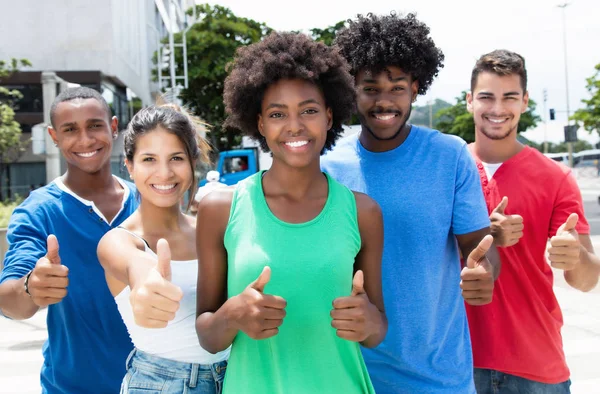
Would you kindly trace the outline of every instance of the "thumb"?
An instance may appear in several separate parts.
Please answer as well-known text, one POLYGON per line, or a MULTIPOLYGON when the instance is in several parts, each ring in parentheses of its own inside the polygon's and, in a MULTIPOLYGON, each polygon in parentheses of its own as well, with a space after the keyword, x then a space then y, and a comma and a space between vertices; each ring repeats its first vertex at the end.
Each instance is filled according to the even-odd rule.
POLYGON ((168 242, 164 239, 159 239, 157 243, 157 260, 158 258, 157 269, 162 277, 169 281, 171 280, 171 255, 170 248, 168 242))
POLYGON ((484 258, 487 252, 491 246, 493 242, 493 237, 488 234, 482 239, 478 245, 469 255, 467 259, 466 264, 467 268, 475 268, 478 262, 484 258))
POLYGON ((364 288, 364 275, 362 270, 358 270, 355 274, 352 283, 352 291, 351 296, 354 296, 365 293, 364 288))
POLYGON ((59 253, 59 246, 58 241, 55 235, 51 234, 47 237, 47 250, 46 257, 50 262, 52 264, 61 264, 59 253))
POLYGON ((267 284, 270 280, 271 274, 271 270, 269 266, 264 266, 263 270, 259 276, 255 281, 251 283, 250 287, 260 292, 264 292, 264 289, 267 284))
POLYGON ((576 213, 572 213, 568 218, 565 223, 561 226, 557 232, 557 235, 562 232, 568 232, 572 230, 576 227, 578 220, 578 216, 576 213))
POLYGON ((504 214, 504 212, 507 206, 508 202, 508 197, 504 196, 500 204, 492 211, 500 214, 504 214))

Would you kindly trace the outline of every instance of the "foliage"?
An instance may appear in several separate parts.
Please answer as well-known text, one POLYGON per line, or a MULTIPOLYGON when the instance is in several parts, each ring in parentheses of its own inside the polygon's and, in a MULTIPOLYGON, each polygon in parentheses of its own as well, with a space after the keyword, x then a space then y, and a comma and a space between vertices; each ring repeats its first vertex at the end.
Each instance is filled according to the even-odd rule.
MULTIPOLYGON (((460 96, 456 98, 456 103, 450 107, 440 110, 435 116, 438 121, 437 125, 437 129, 445 133, 456 135, 462 138, 469 143, 475 141, 475 128, 472 114, 468 112, 466 105, 466 98, 467 92, 463 91, 460 96)), ((535 114, 536 104, 534 100, 530 99, 527 111, 521 115, 518 127, 518 133, 523 132, 530 128, 535 127, 540 120, 539 116, 535 114)))
POLYGON ((0 202, 0 228, 7 228, 8 224, 13 211, 24 199, 18 195, 11 201, 0 202))
MULTIPOLYGON (((189 30, 186 35, 189 85, 187 89, 183 89, 180 96, 184 104, 190 108, 193 113, 212 126, 209 135, 213 147, 219 150, 227 150, 241 143, 241 136, 228 132, 223 131, 221 126, 225 118, 225 111, 223 101, 223 94, 224 82, 227 75, 227 64, 231 62, 237 48, 259 41, 271 32, 270 28, 263 23, 234 15, 232 11, 222 6, 205 4, 196 6, 196 13, 198 20, 189 30)), ((183 76, 183 54, 181 50, 176 50, 175 61, 179 68, 175 73, 183 76)), ((181 33, 175 35, 175 42, 181 42, 181 33)), ((187 13, 191 15, 194 9, 190 8, 187 13)))
POLYGON ((587 83, 586 87, 592 98, 581 100, 587 107, 577 110, 571 119, 582 122, 585 129, 590 132, 596 131, 600 134, 600 64, 595 65, 595 74, 591 77, 586 79, 587 83))
POLYGON ((424 126, 429 127, 430 123, 430 111, 432 115, 432 127, 437 130, 437 125, 440 119, 434 116, 443 109, 448 108, 453 105, 441 99, 435 99, 431 104, 431 110, 429 105, 417 106, 412 107, 411 115, 409 120, 411 124, 424 126))
POLYGON ((332 45, 338 31, 345 27, 347 21, 340 21, 335 24, 324 29, 314 28, 310 30, 311 36, 314 40, 323 42, 330 47, 332 45))
MULTIPOLYGON (((4 184, 5 180, 4 174, 9 163, 17 161, 31 141, 29 140, 23 141, 21 138, 21 128, 19 123, 15 121, 14 103, 23 97, 21 93, 17 90, 11 90, 4 87, 0 86, 0 186, 4 184)), ((18 72, 19 68, 31 66, 31 63, 25 59, 18 60, 13 58, 10 62, 0 61, 0 79, 8 77, 14 73, 18 72)), ((3 197, 0 190, 0 200, 3 197)))

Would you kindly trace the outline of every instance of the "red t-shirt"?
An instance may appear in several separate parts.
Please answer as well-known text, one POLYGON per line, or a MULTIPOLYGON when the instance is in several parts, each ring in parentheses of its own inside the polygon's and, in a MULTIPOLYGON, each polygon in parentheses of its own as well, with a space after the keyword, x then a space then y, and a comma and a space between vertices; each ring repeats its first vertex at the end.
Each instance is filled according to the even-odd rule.
POLYGON ((561 332, 563 317, 553 290, 553 273, 546 257, 547 240, 554 235, 571 213, 577 213, 579 218, 576 230, 583 234, 589 234, 589 226, 584 216, 583 205, 579 189, 570 169, 546 157, 534 149, 527 147, 501 165, 489 181, 482 164, 475 155, 471 144, 470 149, 476 160, 489 213, 499 204, 504 196, 508 196, 508 205, 504 214, 520 214, 524 219, 524 235, 517 244, 510 247, 498 248, 502 264, 501 273, 495 284, 493 302, 484 306, 466 306, 470 329, 475 367, 495 370, 543 383, 554 384, 568 380, 570 373, 565 361, 561 332))

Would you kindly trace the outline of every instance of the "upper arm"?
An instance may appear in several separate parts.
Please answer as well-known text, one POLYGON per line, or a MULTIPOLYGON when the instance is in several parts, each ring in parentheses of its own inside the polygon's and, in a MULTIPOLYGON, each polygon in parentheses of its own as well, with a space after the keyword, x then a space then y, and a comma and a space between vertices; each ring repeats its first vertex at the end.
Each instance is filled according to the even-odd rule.
POLYGON ((465 145, 460 153, 457 164, 455 186, 454 201, 452 217, 452 230, 455 235, 460 234, 466 235, 484 228, 490 225, 488 209, 484 197, 478 170, 474 161, 465 145))
POLYGON ((584 212, 582 199, 580 191, 576 181, 570 171, 564 178, 557 190, 557 194, 554 202, 548 237, 549 238, 555 235, 558 229, 567 219, 573 213, 577 213, 579 217, 576 227, 576 231, 581 234, 590 234, 590 227, 585 217, 584 212))
POLYGON ((7 241, 9 246, 4 258, 2 273, 0 275, 0 283, 8 279, 19 279, 23 277, 34 268, 38 260, 46 254, 47 250, 47 243, 46 239, 51 232, 48 228, 46 218, 44 212, 41 208, 34 209, 31 204, 24 203, 16 208, 11 216, 7 232, 7 241))
POLYGON ((101 239, 97 248, 97 253, 99 261, 106 273, 126 285, 131 286, 129 275, 129 269, 132 264, 144 264, 152 267, 157 262, 146 252, 142 241, 120 229, 116 228, 109 231, 101 239))
POLYGON ((361 239, 361 248, 355 260, 355 270, 362 270, 364 275, 364 287, 369 299, 380 311, 384 312, 384 306, 382 290, 382 281, 381 264, 383 249, 383 219, 381 210, 378 204, 372 199, 365 194, 354 192, 358 215, 358 222, 361 239))
POLYGON ((204 197, 198 205, 198 209, 196 229, 196 241, 198 261, 197 298, 197 316, 205 312, 214 312, 220 308, 227 298, 227 254, 224 244, 224 237, 228 222, 233 196, 233 189, 227 188, 222 188, 211 193, 204 197))

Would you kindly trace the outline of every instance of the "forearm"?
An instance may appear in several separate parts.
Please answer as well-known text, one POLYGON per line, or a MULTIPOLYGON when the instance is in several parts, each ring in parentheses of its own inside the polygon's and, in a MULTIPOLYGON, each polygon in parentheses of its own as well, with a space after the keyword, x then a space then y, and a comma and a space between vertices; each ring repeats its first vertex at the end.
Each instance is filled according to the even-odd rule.
POLYGON ((200 344, 204 349, 213 354, 226 349, 230 346, 238 333, 239 329, 233 317, 232 299, 228 299, 216 312, 205 312, 199 315, 196 320, 196 329, 200 344))
POLYGON ((387 318, 385 312, 380 312, 380 320, 377 324, 378 328, 375 333, 371 335, 361 342, 359 343, 364 347, 369 348, 373 348, 379 345, 384 339, 387 333, 388 327, 388 323, 387 318))
POLYGON ((31 317, 39 310, 39 306, 35 304, 30 296, 24 291, 24 285, 25 277, 15 280, 8 280, 1 284, 0 285, 0 309, 4 315, 16 320, 23 320, 31 317))
POLYGON ((584 246, 580 246, 581 250, 580 255, 580 261, 575 268, 564 272, 565 279, 570 286, 584 292, 592 290, 598 284, 600 273, 600 259, 595 255, 587 250, 584 246))
POLYGON ((492 267, 493 272, 492 270, 494 280, 496 280, 499 276, 501 268, 501 262, 499 253, 497 247, 493 244, 490 248, 486 254, 486 256, 492 267))

